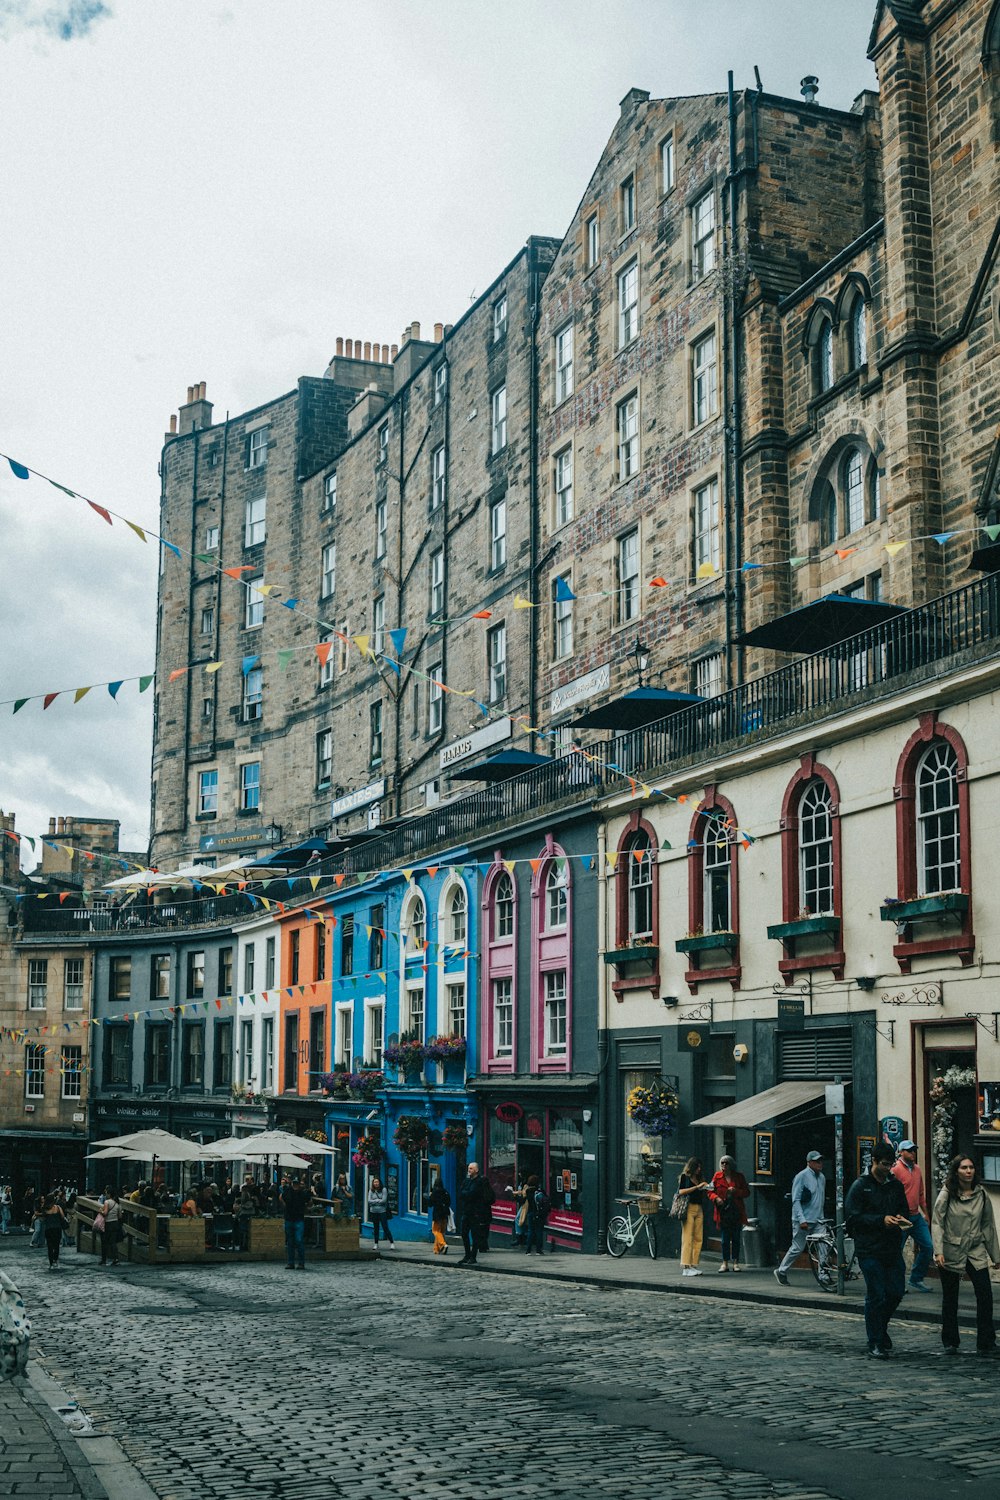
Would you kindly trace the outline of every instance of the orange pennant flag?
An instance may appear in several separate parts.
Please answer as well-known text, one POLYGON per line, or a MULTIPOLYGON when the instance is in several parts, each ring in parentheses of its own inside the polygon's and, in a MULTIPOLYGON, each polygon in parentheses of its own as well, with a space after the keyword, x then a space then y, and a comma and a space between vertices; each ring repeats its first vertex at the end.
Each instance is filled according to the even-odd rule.
POLYGON ((656 576, 650 582, 650 587, 664 587, 668 586, 668 582, 664 577, 656 576))
POLYGON ((170 672, 167 681, 172 682, 186 674, 189 668, 185 667, 183 668, 175 669, 170 672))
POLYGON ((439 867, 437 866, 427 867, 427 873, 430 878, 433 879, 437 872, 439 867))
POLYGON ((243 565, 224 569, 221 571, 226 575, 240 581, 243 572, 254 570, 252 565, 243 565))
POLYGON ((476 619, 484 620, 492 618, 492 612, 488 610, 484 609, 473 614, 471 618, 476 619))
POLYGON ((537 875, 539 869, 542 863, 541 859, 529 859, 529 863, 533 874, 537 875))
POLYGON ((858 550, 852 547, 853 548, 839 549, 834 549, 839 559, 844 560, 858 550))
POLYGON ((323 642, 315 645, 314 650, 322 666, 326 666, 332 651, 332 642, 323 642))
POLYGON ((335 883, 338 889, 342 886, 346 878, 345 874, 339 873, 334 876, 335 883))

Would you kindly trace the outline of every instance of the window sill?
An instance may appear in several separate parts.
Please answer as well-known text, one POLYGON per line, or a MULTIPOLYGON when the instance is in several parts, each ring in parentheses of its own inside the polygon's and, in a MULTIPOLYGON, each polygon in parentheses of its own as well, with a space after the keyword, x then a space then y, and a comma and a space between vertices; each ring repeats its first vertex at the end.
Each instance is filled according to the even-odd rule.
POLYGON ((822 915, 799 919, 784 923, 775 924, 767 927, 767 935, 769 939, 775 939, 786 942, 801 936, 824 933, 839 936, 841 929, 841 917, 833 915, 822 915))
POLYGON ((659 948, 651 943, 644 942, 631 945, 627 947, 608 951, 604 953, 603 960, 606 965, 624 966, 630 964, 642 962, 652 965, 656 963, 659 953, 659 948))
POLYGON ((241 808, 237 810, 237 817, 242 818, 259 817, 261 812, 260 808, 241 808))
POLYGON ((842 921, 837 915, 820 915, 772 925, 767 928, 767 938, 782 942, 783 956, 779 961, 778 967, 786 985, 792 984, 795 974, 822 969, 832 970, 837 981, 844 978, 845 954, 840 944, 842 921), (802 953, 797 952, 798 940, 825 936, 829 938, 833 946, 802 953))
POLYGON ((197 823, 215 821, 217 818, 217 813, 213 812, 202 812, 195 815, 195 820, 197 823))
POLYGON ((965 913, 969 910, 970 898, 966 892, 949 892, 904 901, 888 902, 882 905, 880 909, 881 920, 899 923, 920 920, 924 918, 965 913))

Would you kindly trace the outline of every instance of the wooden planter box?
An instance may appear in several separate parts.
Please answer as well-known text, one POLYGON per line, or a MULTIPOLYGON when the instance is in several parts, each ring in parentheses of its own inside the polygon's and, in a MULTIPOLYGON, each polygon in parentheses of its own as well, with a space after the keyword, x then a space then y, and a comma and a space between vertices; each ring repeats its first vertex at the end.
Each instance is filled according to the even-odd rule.
POLYGON ((769 939, 776 939, 784 942, 795 938, 821 934, 839 936, 841 928, 841 918, 833 915, 825 915, 798 919, 785 923, 774 924, 767 927, 767 935, 769 939))
POLYGON ((905 922, 949 914, 960 914, 968 911, 970 898, 968 894, 963 892, 951 892, 883 905, 880 910, 881 921, 905 922))
POLYGON ((730 952, 734 951, 739 941, 739 934, 731 931, 718 931, 675 940, 675 950, 680 953, 693 953, 717 950, 730 952))
POLYGON ((284 1218, 255 1218, 250 1221, 249 1251, 253 1254, 271 1256, 283 1259, 285 1252, 284 1218))
POLYGON ((358 1220, 340 1218, 326 1217, 323 1222, 323 1248, 326 1253, 346 1253, 358 1251, 360 1242, 360 1226, 358 1220))
POLYGON ((202 1218, 171 1218, 169 1222, 168 1252, 171 1257, 195 1258, 203 1256, 205 1251, 205 1224, 202 1218))
POLYGON ((651 944, 637 944, 625 948, 606 951, 603 957, 604 964, 619 966, 636 963, 644 963, 655 966, 659 952, 659 948, 651 944))

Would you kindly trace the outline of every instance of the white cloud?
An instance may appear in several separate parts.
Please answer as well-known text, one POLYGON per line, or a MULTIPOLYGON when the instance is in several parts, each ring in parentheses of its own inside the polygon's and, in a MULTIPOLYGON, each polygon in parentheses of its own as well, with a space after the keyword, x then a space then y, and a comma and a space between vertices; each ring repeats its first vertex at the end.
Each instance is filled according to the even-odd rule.
POLYGON ((95 23, 111 16, 111 9, 99 0, 56 0, 56 4, 43 0, 0 0, 0 38, 7 39, 24 30, 39 31, 52 38, 64 41, 76 40, 89 34, 95 23))

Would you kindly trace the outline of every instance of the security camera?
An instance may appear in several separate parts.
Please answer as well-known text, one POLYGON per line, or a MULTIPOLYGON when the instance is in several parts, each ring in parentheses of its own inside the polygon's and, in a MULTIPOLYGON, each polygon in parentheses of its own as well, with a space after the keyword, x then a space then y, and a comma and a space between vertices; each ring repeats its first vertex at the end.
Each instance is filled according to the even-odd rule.
POLYGON ((366 1123, 373 1121, 377 1118, 379 1113, 377 1109, 373 1109, 366 1115, 366 1123))
POLYGON ((747 1058, 749 1054, 749 1050, 747 1046, 743 1044, 737 1044, 733 1049, 733 1058, 738 1063, 743 1063, 747 1058))

